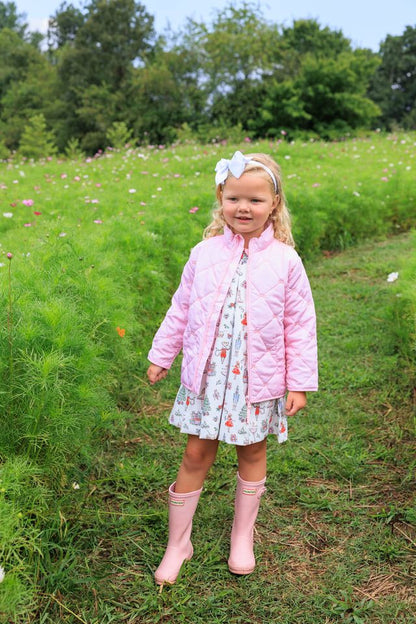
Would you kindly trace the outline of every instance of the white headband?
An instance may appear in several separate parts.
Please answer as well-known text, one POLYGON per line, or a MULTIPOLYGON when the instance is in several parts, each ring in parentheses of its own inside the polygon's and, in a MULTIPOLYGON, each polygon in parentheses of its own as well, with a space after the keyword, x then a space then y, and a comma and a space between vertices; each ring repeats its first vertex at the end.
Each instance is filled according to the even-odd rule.
POLYGON ((216 173, 215 180, 216 185, 223 184, 228 176, 228 172, 231 172, 234 177, 240 178, 244 171, 247 164, 253 164, 265 170, 271 178, 273 182, 276 194, 278 193, 278 186, 276 178, 271 169, 262 163, 256 160, 253 160, 244 156, 240 151, 236 151, 231 159, 232 160, 221 159, 217 164, 215 168, 216 173))

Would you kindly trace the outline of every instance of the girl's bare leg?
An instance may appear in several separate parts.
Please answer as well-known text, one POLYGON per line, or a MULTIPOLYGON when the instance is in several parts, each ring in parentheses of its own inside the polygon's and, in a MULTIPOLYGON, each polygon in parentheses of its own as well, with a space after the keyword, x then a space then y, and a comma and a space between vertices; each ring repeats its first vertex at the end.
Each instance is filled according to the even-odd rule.
POLYGON ((178 472, 175 488, 175 493, 184 493, 196 491, 201 488, 208 472, 215 460, 219 442, 218 440, 205 440, 193 435, 189 435, 186 448, 183 457, 181 465, 178 472))
POLYGON ((267 439, 263 440, 263 441, 246 446, 236 446, 238 461, 238 471, 240 476, 244 481, 257 482, 266 477, 267 464, 266 451, 267 443, 267 439))

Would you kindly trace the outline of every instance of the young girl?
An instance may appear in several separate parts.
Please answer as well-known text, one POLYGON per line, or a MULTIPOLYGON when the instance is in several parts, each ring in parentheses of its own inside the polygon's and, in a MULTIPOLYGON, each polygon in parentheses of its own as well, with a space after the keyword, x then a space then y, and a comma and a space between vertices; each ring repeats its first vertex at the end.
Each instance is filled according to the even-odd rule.
POLYGON ((280 442, 287 438, 286 416, 293 416, 306 405, 306 391, 317 391, 317 355, 314 305, 308 280, 300 259, 295 250, 278 165, 265 154, 244 155, 237 151, 231 160, 221 159, 216 166, 216 178, 218 207, 202 241, 192 250, 170 308, 155 337, 149 355, 148 377, 152 385, 164 378, 179 352, 183 351, 181 383, 169 421, 189 436, 176 481, 169 487, 169 538, 166 552, 155 574, 156 584, 174 583, 184 561, 191 559, 193 552, 191 540, 192 521, 207 473, 215 459, 219 441, 235 445, 238 461, 235 513, 231 534, 231 548, 228 563, 231 573, 245 575, 254 571, 253 531, 266 478, 266 441, 268 434, 276 434, 280 442))

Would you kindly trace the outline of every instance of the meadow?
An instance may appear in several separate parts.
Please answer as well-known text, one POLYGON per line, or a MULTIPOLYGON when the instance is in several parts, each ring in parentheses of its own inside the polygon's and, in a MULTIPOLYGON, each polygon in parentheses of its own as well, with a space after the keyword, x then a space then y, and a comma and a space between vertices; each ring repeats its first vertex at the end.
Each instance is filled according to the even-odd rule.
POLYGON ((0 567, 5 576, 0 585, 0 621, 17 623, 207 622, 357 623, 410 623, 415 614, 413 550, 416 542, 414 490, 414 421, 416 274, 415 237, 408 232, 416 225, 415 134, 373 135, 336 143, 275 141, 243 144, 152 146, 107 151, 81 161, 47 159, 37 162, 14 160, 0 164, 0 317, 0 567), (290 441, 282 448, 269 444, 269 493, 263 504, 257 535, 259 566, 251 578, 235 579, 226 570, 228 529, 231 521, 235 458, 231 449, 222 449, 211 475, 195 525, 196 555, 175 587, 158 594, 151 576, 163 552, 166 535, 166 491, 175 475, 184 440, 166 422, 180 374, 177 362, 167 380, 153 389, 146 383, 147 353, 154 333, 165 312, 191 247, 199 241, 209 221, 214 199, 214 166, 219 158, 230 157, 235 150, 269 152, 281 165, 298 248, 310 275, 318 312, 321 390, 310 398, 306 414, 292 423, 290 441))

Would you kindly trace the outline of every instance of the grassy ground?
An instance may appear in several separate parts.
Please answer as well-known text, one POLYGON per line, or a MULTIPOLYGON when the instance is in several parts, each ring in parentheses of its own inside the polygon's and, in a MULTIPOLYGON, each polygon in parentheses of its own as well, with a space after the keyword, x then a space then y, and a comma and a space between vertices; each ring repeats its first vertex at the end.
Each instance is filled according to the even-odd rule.
POLYGON ((136 414, 136 407, 105 442, 93 476, 85 479, 62 513, 58 546, 48 554, 54 561, 55 574, 45 580, 40 609, 29 619, 43 624, 63 622, 96 624, 121 623, 258 624, 268 622, 283 624, 330 624, 338 622, 396 624, 416 621, 415 579, 416 511, 414 500, 414 408, 409 381, 403 373, 389 327, 389 311, 394 295, 386 275, 398 269, 413 254, 410 236, 402 235, 377 244, 365 245, 322 259, 308 266, 318 312, 321 385, 319 393, 310 396, 307 411, 290 422, 290 442, 280 446, 271 438, 268 450, 268 494, 262 501, 256 532, 257 567, 252 576, 239 578, 229 574, 227 564, 236 464, 234 448, 222 446, 207 483, 194 521, 194 559, 187 564, 176 585, 158 593, 152 575, 165 549, 167 521, 167 488, 174 479, 185 439, 166 423, 178 376, 152 391, 136 414))

